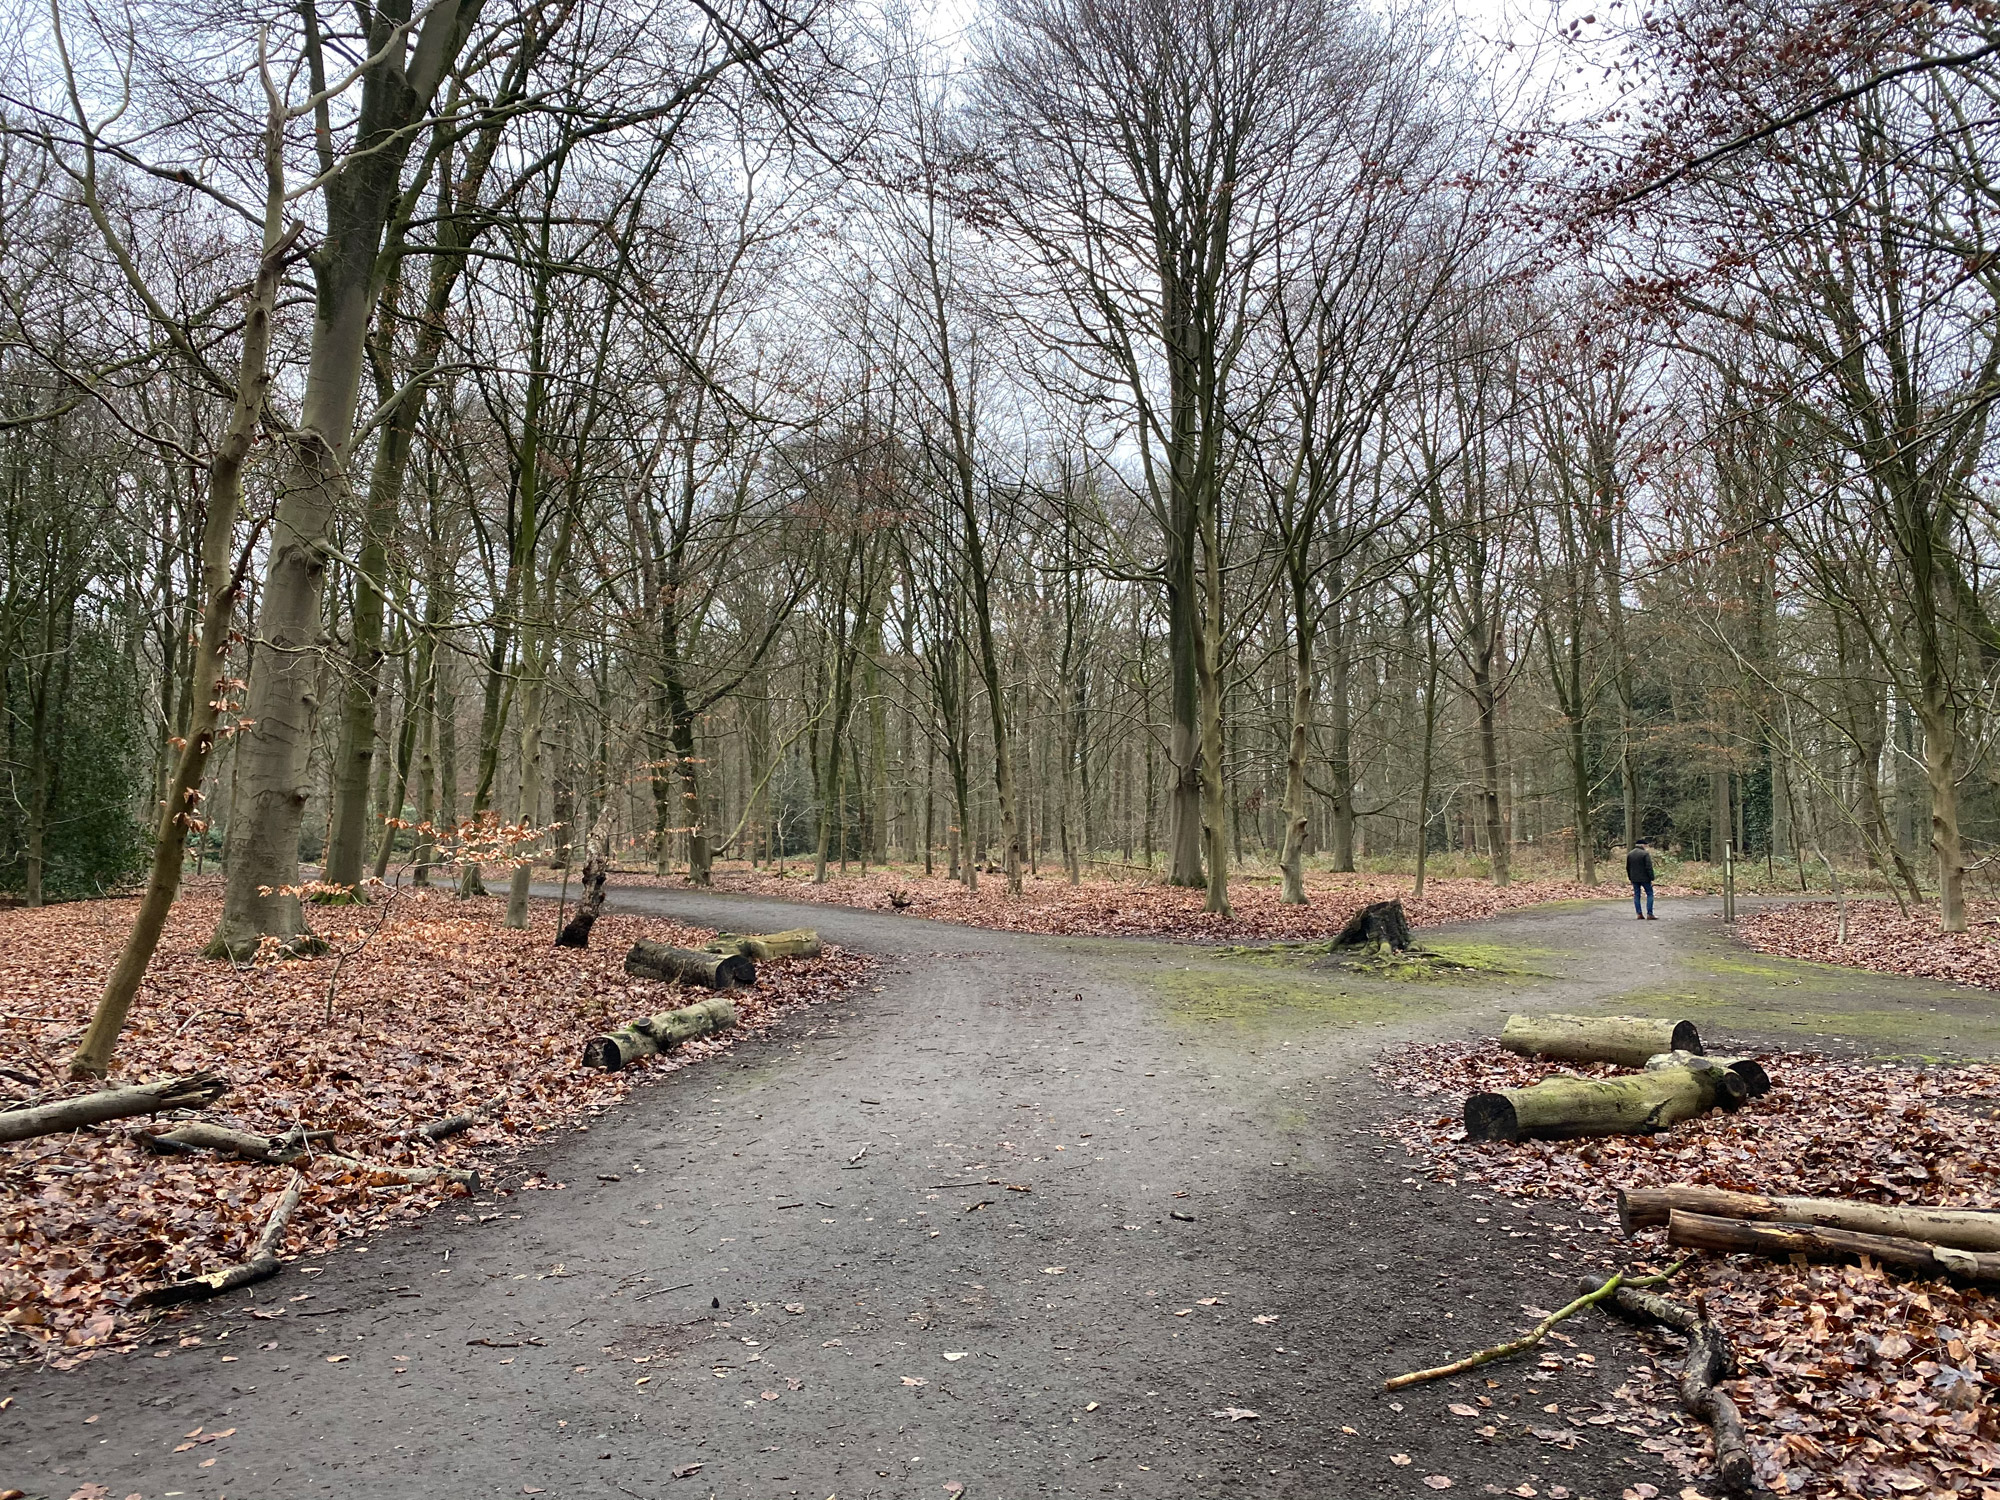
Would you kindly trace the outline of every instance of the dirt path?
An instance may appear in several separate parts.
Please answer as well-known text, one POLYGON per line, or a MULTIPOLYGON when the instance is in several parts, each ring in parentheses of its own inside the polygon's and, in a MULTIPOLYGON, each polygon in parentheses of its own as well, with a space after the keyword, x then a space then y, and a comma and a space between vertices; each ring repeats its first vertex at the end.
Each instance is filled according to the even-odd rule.
POLYGON ((1925 1035, 2000 1042, 1992 999, 1878 979, 1845 991, 1841 974, 1744 955, 1690 906, 1643 926, 1602 905, 1533 911, 1435 936, 1514 972, 1463 984, 1390 981, 1155 944, 1055 940, 979 932, 867 912, 643 890, 617 904, 741 930, 815 922, 831 939, 883 955, 879 986, 793 1018, 724 1060, 674 1073, 531 1160, 564 1189, 489 1197, 162 1326, 163 1343, 65 1376, 15 1371, 1 1383, 0 1480, 38 1496, 284 1496, 900 1497, 1430 1495, 1425 1478, 1611 1500, 1636 1481, 1680 1488, 1633 1439, 1587 1421, 1636 1357, 1628 1336, 1596 1322, 1572 1325, 1598 1364, 1546 1377, 1517 1364, 1484 1381, 1383 1396, 1380 1377, 1500 1338, 1571 1282, 1532 1216, 1422 1183, 1370 1127, 1392 1108, 1365 1073, 1377 1049, 1400 1038, 1477 1035, 1508 1009, 1703 993, 1717 1035, 1847 1033, 1866 1046, 1888 1016, 1944 1018, 1925 1035), (1484 1439, 1446 1406, 1477 1394, 1517 1421, 1484 1439), (1566 1448, 1525 1435, 1525 1424, 1582 1436, 1566 1448))

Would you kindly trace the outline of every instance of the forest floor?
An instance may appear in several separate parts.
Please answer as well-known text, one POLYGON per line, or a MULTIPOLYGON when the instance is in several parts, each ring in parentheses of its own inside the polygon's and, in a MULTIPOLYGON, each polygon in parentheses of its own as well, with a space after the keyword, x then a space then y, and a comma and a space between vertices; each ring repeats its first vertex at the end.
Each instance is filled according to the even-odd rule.
POLYGON ((1968 901, 1968 932, 1944 934, 1935 903, 1913 908, 1907 916, 1891 899, 1849 900, 1846 943, 1839 941, 1840 915, 1837 903, 1823 899, 1772 905, 1744 915, 1738 925, 1741 938, 1750 946, 1768 953, 1895 974, 1909 975, 2000 990, 2000 900, 1968 901))
MULTIPOLYGON (((1412 1496, 1452 1490, 1577 1500, 1704 1495, 1705 1436, 1671 1409, 1672 1349, 1593 1314, 1563 1324, 1549 1352, 1387 1396, 1381 1378, 1511 1336, 1596 1265, 1659 1265, 1664 1246, 1621 1241, 1604 1209, 1611 1186, 1680 1176, 1759 1188, 1837 1182, 1876 1196, 1983 1194, 1995 1161, 1966 1108, 2000 1091, 1995 1069, 1908 1059, 2000 1057, 2000 1000, 1979 991, 1746 953, 1699 902, 1672 902, 1648 925, 1613 904, 1572 902, 1433 931, 1425 942, 1472 965, 1449 978, 1347 965, 1310 952, 1025 935, 685 889, 614 889, 614 910, 692 926, 760 930, 814 921, 828 938, 879 963, 872 982, 784 1016, 724 1057, 670 1073, 578 1129, 546 1131, 518 1163, 543 1190, 461 1200, 461 1209, 313 1254, 272 1282, 149 1323, 143 1350, 65 1371, 23 1364, 1 1376, 0 1478, 38 1497, 481 1494, 796 1497, 1412 1496), (1777 1055, 1778 1091, 1755 1107, 1644 1143, 1467 1147, 1450 1127, 1462 1089, 1524 1067, 1481 1046, 1512 1009, 1671 1012, 1695 1019, 1709 1044, 1777 1055)), ((1692 1276, 1759 1366, 1739 1388, 1767 1482, 1791 1494, 1994 1493, 1990 1407, 1954 1408, 1945 1365, 1993 1383, 2000 1301, 1855 1269, 1774 1267, 1736 1259, 1692 1276)))
MULTIPOLYGON (((544 1185, 534 1171, 509 1171, 523 1145, 602 1114, 647 1079, 727 1052, 736 1039, 725 1034, 610 1076, 579 1065, 585 1041, 610 1027, 679 1002, 671 987, 626 976, 621 960, 637 935, 699 947, 713 931, 623 915, 600 920, 589 950, 553 949, 554 907, 537 901, 527 931, 502 927, 504 901, 409 890, 370 905, 309 908, 309 920, 333 951, 315 960, 273 959, 241 967, 199 956, 221 912, 218 882, 199 882, 178 901, 115 1059, 118 1079, 136 1081, 215 1068, 231 1088, 204 1117, 265 1137, 299 1124, 336 1132, 330 1146, 351 1157, 400 1165, 477 1167, 515 1194, 544 1185), (409 1138, 425 1122, 478 1109, 480 1121, 441 1143, 409 1138)), ((44 1359, 61 1368, 140 1339, 146 1326, 123 1309, 140 1287, 228 1263, 256 1233, 289 1180, 289 1170, 226 1158, 153 1155, 131 1139, 144 1118, 0 1147, 7 1259, 0 1266, 0 1358, 44 1359)), ((66 1080, 65 1062, 88 1019, 136 903, 111 899, 0 912, 0 1107, 90 1091, 66 1080)), ((290 1253, 309 1257, 454 1201, 454 1188, 377 1186, 326 1163, 313 1164, 287 1240, 290 1253)), ((834 951, 817 960, 769 964, 739 1007, 740 1033, 756 1033, 795 1005, 825 999, 869 974, 868 960, 834 951)))
MULTIPOLYGON (((1206 913, 1204 890, 1166 885, 1155 878, 1090 876, 1074 886, 1058 868, 1025 877, 1020 897, 1009 896, 1003 875, 982 874, 977 891, 942 875, 924 876, 915 866, 832 873, 824 884, 813 883, 811 861, 801 861, 783 873, 736 863, 715 868, 715 888, 742 894, 880 910, 896 910, 891 897, 903 901, 902 914, 984 928, 1047 935, 1157 937, 1178 941, 1314 941, 1333 937, 1353 912, 1373 901, 1401 899, 1412 926, 1434 926, 1495 916, 1502 912, 1559 901, 1629 897, 1629 885, 1588 885, 1567 879, 1528 878, 1500 890, 1484 879, 1441 877, 1428 880, 1423 898, 1412 897, 1410 876, 1310 871, 1306 881, 1307 905, 1281 904, 1281 879, 1275 874, 1238 872, 1230 882, 1231 916, 1206 913)), ((679 879, 624 875, 625 881, 684 889, 679 879)))

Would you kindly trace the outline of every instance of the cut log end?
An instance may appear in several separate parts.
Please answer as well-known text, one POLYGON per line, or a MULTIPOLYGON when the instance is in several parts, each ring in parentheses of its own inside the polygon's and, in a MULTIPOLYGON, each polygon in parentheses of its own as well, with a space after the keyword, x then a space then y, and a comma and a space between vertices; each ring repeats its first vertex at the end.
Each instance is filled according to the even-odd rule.
POLYGON ((1518 1121, 1514 1107, 1503 1093, 1484 1093, 1470 1096, 1465 1103, 1464 1122, 1468 1139, 1478 1141, 1516 1141, 1519 1137, 1518 1121))

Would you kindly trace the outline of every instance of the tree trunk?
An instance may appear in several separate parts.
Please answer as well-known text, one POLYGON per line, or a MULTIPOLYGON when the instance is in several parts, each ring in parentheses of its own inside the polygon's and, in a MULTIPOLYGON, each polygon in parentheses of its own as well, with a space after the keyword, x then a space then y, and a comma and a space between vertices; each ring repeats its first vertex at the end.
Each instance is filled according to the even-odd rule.
POLYGON ((1469 1140, 1551 1139, 1613 1134, 1652 1134, 1720 1107, 1733 1109, 1747 1094, 1740 1077, 1719 1067, 1708 1069, 1674 1068, 1600 1081, 1556 1076, 1531 1087, 1471 1095, 1464 1106, 1465 1129, 1469 1140))
POLYGON ((642 1058, 664 1052, 681 1043, 732 1028, 737 1020, 733 1003, 724 997, 715 997, 690 1006, 638 1019, 586 1043, 584 1066, 615 1072, 642 1058))
POLYGON ((1353 788, 1351 711, 1349 702, 1352 654, 1344 607, 1333 610, 1329 662, 1328 725, 1327 747, 1332 855, 1336 871, 1352 873, 1355 869, 1356 821, 1353 788))
POLYGON ((366 338, 376 304, 380 251, 418 124, 457 59, 478 10, 478 0, 441 0, 423 12, 414 38, 405 38, 393 7, 376 8, 370 20, 358 109, 359 139, 323 183, 326 229, 314 257, 315 312, 299 420, 287 440, 256 631, 266 648, 255 656, 245 707, 253 726, 238 742, 240 801, 232 812, 224 913, 210 951, 242 955, 270 935, 290 942, 306 934, 297 894, 299 828, 309 793, 306 778, 317 705, 316 677, 322 640, 321 602, 332 519, 350 499, 349 458, 366 338))
POLYGON ((1497 696, 1489 665, 1483 663, 1474 669, 1472 680, 1481 775, 1482 804, 1492 883, 1501 889, 1509 885, 1510 841, 1502 806, 1497 696))
POLYGON ((206 839, 207 819, 197 816, 206 769, 215 745, 222 706, 229 701, 225 676, 230 628, 243 575, 234 550, 234 528, 243 503, 243 474, 268 393, 271 321, 283 260, 298 232, 282 233, 281 180, 271 187, 262 251, 251 290, 246 296, 235 400, 225 433, 210 464, 200 551, 200 626, 190 670, 190 703, 183 739, 159 815, 145 892, 84 1036, 68 1065, 72 1078, 106 1076, 113 1049, 160 938, 180 884, 190 829, 206 839))
POLYGON ((1755 1222, 1700 1214, 1673 1208, 1668 1219, 1668 1243, 1678 1247, 1786 1259, 1795 1256, 1824 1260, 1867 1256, 1882 1265, 1926 1277, 1952 1275, 1985 1282, 2000 1282, 2000 1254, 1953 1248, 1913 1239, 1866 1233, 1837 1228, 1755 1222))
POLYGON ((715 989, 754 986, 756 970, 752 959, 737 953, 720 953, 683 949, 643 939, 635 943, 625 959, 625 971, 635 977, 700 985, 715 989))
POLYGON ((1619 1217, 1626 1233, 1667 1223, 1673 1211, 1743 1221, 1771 1221, 1892 1237, 1967 1250, 2000 1253, 2000 1212, 1885 1205, 1845 1200, 1752 1194, 1699 1185, 1672 1185, 1660 1188, 1620 1190, 1619 1217))
POLYGON ((1303 864, 1308 833, 1309 808, 1306 769, 1313 708, 1313 632, 1306 580, 1295 572, 1291 590, 1293 628, 1291 725, 1287 745, 1284 808, 1285 828, 1280 862, 1283 878, 1281 905, 1306 905, 1303 864))
POLYGON ((215 1072, 203 1072, 144 1085, 107 1089, 45 1104, 0 1112, 0 1142, 15 1141, 78 1128, 116 1118, 174 1110, 206 1108, 227 1090, 227 1080, 215 1072))
POLYGON ((1541 1056, 1569 1062, 1605 1062, 1632 1068, 1642 1067, 1654 1056, 1675 1051, 1700 1054, 1703 1050, 1699 1032, 1692 1021, 1626 1017, 1591 1017, 1562 1014, 1529 1015, 1517 1013, 1508 1018, 1499 1041, 1502 1048, 1523 1056, 1541 1056))

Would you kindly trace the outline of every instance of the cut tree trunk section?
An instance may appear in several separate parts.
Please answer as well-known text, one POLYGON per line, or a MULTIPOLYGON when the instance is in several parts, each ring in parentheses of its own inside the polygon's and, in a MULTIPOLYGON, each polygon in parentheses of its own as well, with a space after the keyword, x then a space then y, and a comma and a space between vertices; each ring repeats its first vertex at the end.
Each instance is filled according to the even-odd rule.
POLYGON ((1530 1087, 1472 1095, 1465 1103, 1464 1120, 1468 1139, 1506 1141, 1619 1134, 1652 1134, 1720 1107, 1732 1109, 1748 1095, 1744 1083, 1735 1073, 1718 1068, 1674 1068, 1611 1079, 1551 1078, 1530 1087))
POLYGON ((1699 1032, 1691 1021, 1618 1016, 1594 1017, 1560 1014, 1533 1016, 1518 1013, 1509 1017, 1500 1038, 1500 1046, 1521 1056, 1537 1056, 1578 1063, 1600 1061, 1628 1067, 1642 1067, 1656 1055, 1674 1052, 1703 1053, 1699 1032))
POLYGON ((171 1306, 206 1298, 272 1277, 281 1267, 278 1255, 288 1223, 299 1203, 304 1178, 296 1172, 248 1255, 243 1262, 182 1281, 160 1284, 141 1290, 133 1299, 133 1307, 171 1306))
POLYGON ((1695 1185, 1674 1185, 1661 1188, 1620 1190, 1619 1215, 1626 1233, 1667 1223, 1673 1210, 1719 1218, 1828 1228, 1916 1241, 1973 1251, 2000 1252, 2000 1211, 1882 1205, 1844 1200, 1761 1195, 1695 1185))
POLYGON ((1731 1254, 1751 1254, 1779 1260, 1795 1256, 1821 1260, 1868 1256, 1882 1265, 1924 1276, 1952 1275, 1985 1282, 2000 1282, 2000 1253, 1964 1250, 1915 1239, 1799 1224, 1775 1224, 1742 1220, 1671 1209, 1668 1220, 1668 1238, 1672 1245, 1731 1254))
POLYGON ((714 953, 735 954, 758 961, 786 958, 815 958, 821 956, 824 949, 816 930, 803 928, 765 934, 744 934, 718 933, 713 941, 707 945, 707 951, 714 953))
POLYGON ((106 1089, 41 1105, 0 1112, 0 1142, 26 1139, 128 1116, 207 1107, 228 1090, 228 1080, 218 1073, 206 1071, 143 1085, 106 1089))
POLYGON ((625 961, 625 971, 636 977, 701 985, 715 990, 752 986, 755 982, 755 968, 753 960, 740 953, 720 953, 683 949, 641 938, 633 945, 625 961))
POLYGON ((1384 945, 1397 952, 1409 950, 1412 941, 1409 925, 1400 898, 1367 905, 1350 917, 1333 941, 1334 948, 1355 947, 1365 945, 1378 948, 1384 945))
POLYGON ((615 1072, 638 1060, 667 1051, 678 1044, 732 1028, 737 1018, 733 1002, 718 996, 687 1007, 635 1020, 609 1033, 593 1038, 586 1045, 583 1060, 586 1066, 615 1072))

